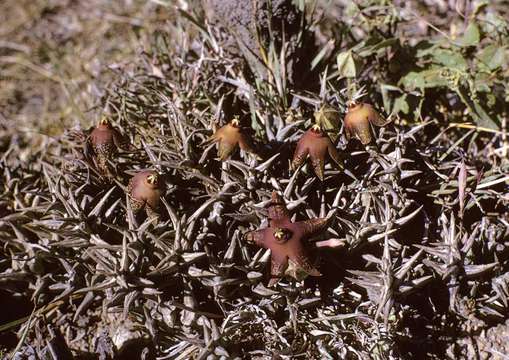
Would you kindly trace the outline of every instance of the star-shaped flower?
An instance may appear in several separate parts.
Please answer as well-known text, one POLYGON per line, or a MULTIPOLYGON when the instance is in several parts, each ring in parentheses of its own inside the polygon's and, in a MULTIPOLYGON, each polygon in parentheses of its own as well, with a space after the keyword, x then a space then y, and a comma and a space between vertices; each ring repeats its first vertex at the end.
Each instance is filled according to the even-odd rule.
POLYGON ((145 209, 147 216, 150 218, 159 216, 159 205, 161 193, 158 173, 154 171, 142 171, 133 176, 130 180, 128 186, 129 202, 133 212, 136 214, 145 209))
POLYGON ((122 136, 110 123, 108 119, 102 118, 90 134, 87 144, 87 146, 91 147, 98 169, 103 174, 109 173, 108 160, 111 160, 116 154, 118 148, 125 148, 125 143, 122 136))
POLYGON ((210 140, 215 143, 218 143, 218 155, 221 161, 226 160, 230 154, 234 151, 237 145, 244 151, 254 153, 252 145, 248 137, 244 134, 242 130, 238 119, 234 119, 219 129, 211 136, 210 140))
POLYGON ((356 138, 364 145, 369 144, 372 140, 372 136, 370 127, 370 123, 379 127, 386 125, 387 123, 373 107, 372 105, 364 103, 356 103, 354 100, 348 103, 348 110, 344 120, 345 136, 348 141, 352 137, 356 138))
POLYGON ((342 167, 342 161, 339 153, 326 133, 322 132, 320 125, 316 124, 304 133, 304 134, 300 139, 297 144, 292 163, 292 167, 295 171, 300 165, 302 165, 308 156, 310 157, 312 166, 316 175, 317 175, 319 179, 323 181, 324 175, 325 158, 327 153, 338 166, 342 167))
POLYGON ((311 219, 299 222, 291 222, 290 216, 282 198, 274 191, 268 209, 269 227, 259 230, 249 232, 245 234, 245 239, 257 245, 271 250, 271 279, 268 286, 272 286, 278 282, 280 278, 286 275, 294 278, 299 281, 305 279, 308 275, 315 276, 321 276, 321 274, 311 263, 303 242, 307 239, 326 228, 329 219, 321 218, 311 219))

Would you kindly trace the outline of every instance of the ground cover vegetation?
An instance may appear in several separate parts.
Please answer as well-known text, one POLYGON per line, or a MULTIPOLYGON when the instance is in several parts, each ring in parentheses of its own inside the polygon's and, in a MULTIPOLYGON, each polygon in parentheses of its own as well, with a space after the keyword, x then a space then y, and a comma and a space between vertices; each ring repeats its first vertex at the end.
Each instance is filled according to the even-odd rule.
POLYGON ((507 1, 264 0, 252 1, 119 1, 31 1, 7 1, 0 4, 0 201, 0 353, 7 358, 28 359, 98 358, 103 359, 411 359, 505 359, 509 351, 509 227, 508 204, 509 174, 507 128, 509 93, 509 30, 507 1))

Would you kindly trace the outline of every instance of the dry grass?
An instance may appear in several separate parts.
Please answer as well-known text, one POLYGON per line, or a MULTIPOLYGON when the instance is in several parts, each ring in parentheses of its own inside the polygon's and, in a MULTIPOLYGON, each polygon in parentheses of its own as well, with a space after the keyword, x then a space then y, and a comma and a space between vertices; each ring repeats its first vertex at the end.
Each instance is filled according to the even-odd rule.
POLYGON ((164 8, 150 1, 103 1, 99 0, 85 1, 61 0, 9 0, 0 2, 0 116, 17 128, 49 135, 61 134, 64 129, 75 124, 88 125, 99 113, 105 87, 144 50, 143 46, 155 31, 163 30, 165 21, 171 19, 174 12, 171 8, 164 8))

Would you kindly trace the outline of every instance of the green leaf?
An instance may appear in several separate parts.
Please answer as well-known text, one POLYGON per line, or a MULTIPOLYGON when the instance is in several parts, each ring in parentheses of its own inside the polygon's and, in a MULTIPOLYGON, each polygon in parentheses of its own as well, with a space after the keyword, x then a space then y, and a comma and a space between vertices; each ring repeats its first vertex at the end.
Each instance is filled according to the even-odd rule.
POLYGON ((356 67, 352 52, 350 51, 340 53, 337 57, 337 61, 338 71, 341 78, 345 77, 350 78, 354 78, 356 75, 356 67))
POLYGON ((371 55, 376 52, 387 47, 389 47, 397 43, 398 43, 398 39, 394 38, 388 38, 390 39, 385 39, 377 42, 373 44, 369 44, 367 41, 366 46, 365 46, 359 49, 358 52, 359 56, 364 57, 371 55))
POLYGON ((29 316, 27 316, 10 322, 5 324, 0 325, 0 333, 5 331, 16 327, 26 322, 29 318, 29 316))
POLYGON ((478 26, 475 22, 471 22, 467 27, 463 35, 459 40, 458 38, 457 44, 464 47, 473 46, 477 45, 480 41, 481 36, 480 31, 478 26))
POLYGON ((470 97, 468 95, 464 89, 460 88, 456 91, 461 100, 467 107, 474 121, 477 125, 491 129, 499 129, 499 124, 488 114, 484 108, 478 101, 474 100, 470 97))
POLYGON ((475 74, 474 81, 473 85, 474 84, 473 88, 476 91, 480 92, 489 93, 492 91, 491 86, 493 83, 490 72, 478 72, 475 74))
POLYGON ((380 87, 383 101, 383 105, 385 109, 390 109, 391 107, 391 96, 390 98, 389 92, 394 91, 398 91, 399 93, 403 93, 403 91, 399 88, 393 85, 387 84, 381 84, 380 87))
POLYGON ((453 51, 445 49, 436 49, 433 53, 433 59, 435 63, 442 65, 446 67, 461 70, 465 70, 468 68, 468 64, 462 55, 458 52, 453 51))
POLYGON ((434 68, 430 69, 424 70, 417 72, 410 72, 406 75, 400 79, 399 84, 401 84, 405 89, 409 90, 429 88, 443 86, 447 86, 448 84, 447 80, 442 77, 441 74, 443 68, 434 68))
POLYGON ((504 64, 505 60, 505 53, 508 47, 502 46, 502 47, 495 44, 489 45, 478 53, 477 58, 481 64, 485 66, 488 70, 494 70, 500 67, 504 64))
POLYGON ((256 108, 254 100, 254 91, 252 87, 250 87, 249 90, 250 93, 249 98, 249 104, 251 119, 251 126, 258 136, 263 134, 265 129, 264 128, 257 120, 256 108))
POLYGON ((475 113, 474 120, 475 118, 477 124, 484 127, 498 130, 500 127, 496 121, 486 112, 483 106, 476 101, 473 102, 476 115, 475 113))
POLYGON ((341 125, 340 116, 339 112, 334 108, 328 105, 323 105, 318 112, 314 113, 315 121, 329 136, 334 143, 339 135, 339 130, 341 125))
POLYGON ((407 100, 406 101, 407 95, 405 94, 396 99, 393 107, 392 112, 396 114, 399 112, 401 112, 405 114, 409 114, 409 106, 407 100))
POLYGON ((320 63, 327 53, 328 50, 333 46, 333 42, 331 41, 329 41, 320 51, 311 62, 311 70, 312 70, 320 63))
POLYGON ((440 44, 436 43, 432 43, 428 40, 423 40, 416 44, 414 48, 415 52, 415 56, 418 58, 428 57, 428 56, 433 54, 436 50, 436 49, 440 47, 440 44))

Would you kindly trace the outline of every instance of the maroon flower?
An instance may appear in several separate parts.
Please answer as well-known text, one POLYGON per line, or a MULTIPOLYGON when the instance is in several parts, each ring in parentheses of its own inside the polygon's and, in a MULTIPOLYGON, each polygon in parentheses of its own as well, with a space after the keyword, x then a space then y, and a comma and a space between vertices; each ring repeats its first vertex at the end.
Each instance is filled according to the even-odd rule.
POLYGON ((132 177, 129 182, 128 187, 129 202, 131 206, 133 213, 139 213, 141 210, 145 209, 147 216, 151 218, 159 216, 159 205, 161 193, 158 174, 153 171, 141 171, 132 177))
POLYGON ((98 124, 93 130, 90 135, 87 144, 92 150, 98 170, 103 174, 109 174, 108 161, 111 160, 116 154, 118 148, 125 148, 125 143, 122 136, 116 129, 112 127, 108 119, 102 118, 98 124))
POLYGON ((244 151, 254 153, 252 145, 248 138, 242 131, 240 127, 238 119, 234 119, 219 129, 211 136, 210 140, 215 143, 218 143, 218 155, 221 161, 226 160, 230 154, 234 151, 237 145, 244 151))
POLYGON ((299 222, 292 222, 287 209, 281 197, 274 190, 268 209, 269 227, 259 230, 249 232, 245 234, 245 239, 257 245, 271 250, 271 279, 268 286, 273 286, 285 275, 290 276, 300 281, 309 275, 314 276, 321 276, 321 274, 312 264, 309 258, 303 242, 306 239, 325 229, 329 219, 321 218, 311 219, 299 222))
POLYGON ((339 153, 328 136, 321 129, 319 125, 315 124, 313 127, 306 131, 297 144, 292 163, 292 167, 295 171, 300 165, 302 165, 308 156, 310 157, 312 166, 316 175, 317 175, 319 179, 323 181, 324 175, 325 158, 327 153, 338 166, 342 167, 342 161, 339 153))
POLYGON ((387 123, 375 109, 370 104, 362 103, 357 103, 353 101, 348 104, 348 110, 344 120, 345 135, 347 140, 353 137, 357 138, 363 145, 369 144, 372 140, 372 136, 370 126, 372 124, 380 127, 386 125, 387 123))

